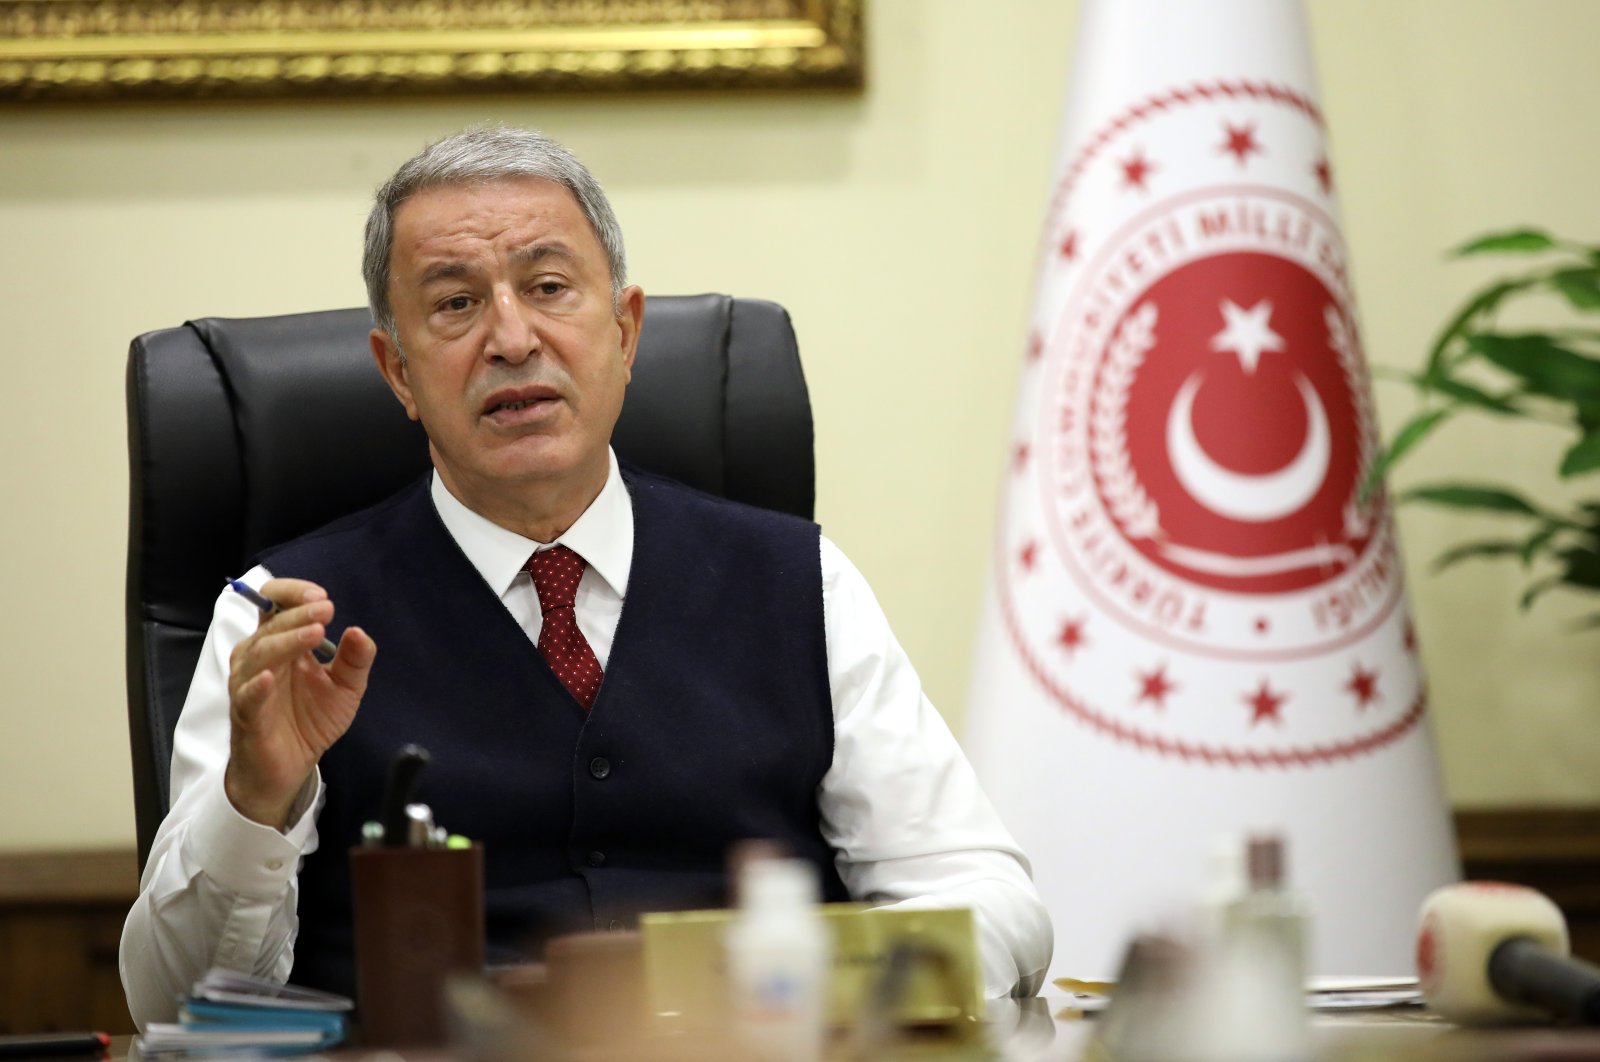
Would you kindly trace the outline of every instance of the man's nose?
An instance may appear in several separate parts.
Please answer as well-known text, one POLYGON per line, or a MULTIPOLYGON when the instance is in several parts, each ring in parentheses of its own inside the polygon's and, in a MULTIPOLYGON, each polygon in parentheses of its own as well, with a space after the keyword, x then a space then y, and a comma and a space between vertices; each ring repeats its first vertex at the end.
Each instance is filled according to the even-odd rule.
POLYGON ((512 290, 497 288, 490 300, 488 311, 489 334, 485 348, 485 357, 517 364, 538 353, 541 345, 534 313, 512 290))

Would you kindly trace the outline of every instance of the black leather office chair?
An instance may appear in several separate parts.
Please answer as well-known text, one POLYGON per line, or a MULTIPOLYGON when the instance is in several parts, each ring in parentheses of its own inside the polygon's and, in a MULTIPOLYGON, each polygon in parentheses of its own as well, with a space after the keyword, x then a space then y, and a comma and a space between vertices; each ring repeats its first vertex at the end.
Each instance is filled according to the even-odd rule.
MULTIPOLYGON (((370 359, 365 308, 255 319, 203 319, 141 336, 132 342, 127 371, 130 465, 130 508, 127 592, 127 679, 140 868, 168 805, 172 737, 218 593, 227 577, 241 573, 256 553, 390 495, 429 467, 424 434, 405 415, 370 359)), ((788 313, 772 302, 704 295, 649 298, 632 381, 612 443, 621 459, 714 494, 811 518, 814 501, 813 419, 788 313)))

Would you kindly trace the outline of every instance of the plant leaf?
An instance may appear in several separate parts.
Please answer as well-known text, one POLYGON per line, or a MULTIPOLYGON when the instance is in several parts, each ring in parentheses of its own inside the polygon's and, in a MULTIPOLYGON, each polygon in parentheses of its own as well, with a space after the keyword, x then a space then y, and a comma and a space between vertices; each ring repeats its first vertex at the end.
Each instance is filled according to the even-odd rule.
POLYGON ((1600 343, 1600 329, 1594 328, 1568 327, 1570 328, 1553 328, 1546 333, 1554 338, 1564 340, 1574 340, 1592 343, 1600 343))
POLYGON ((1485 253, 1530 253, 1554 249, 1558 245, 1549 235, 1541 230, 1528 228, 1490 234, 1479 237, 1455 249, 1452 253, 1456 258, 1485 253))
POLYGON ((1456 546, 1439 555, 1432 564, 1432 572, 1438 573, 1463 561, 1471 559, 1483 559, 1520 554, 1524 544, 1513 540, 1483 540, 1456 546))
POLYGON ((1583 474, 1600 469, 1600 431, 1591 431, 1565 452, 1559 467, 1560 475, 1564 478, 1583 474))
POLYGON ((1600 309, 1600 268, 1560 270, 1552 278, 1552 283, 1567 299, 1570 304, 1580 310, 1591 310, 1600 309))
POLYGON ((1471 405, 1493 413, 1515 415, 1524 412, 1511 401, 1519 392, 1512 391, 1499 395, 1493 395, 1476 386, 1449 376, 1430 378, 1425 374, 1416 374, 1408 378, 1419 388, 1434 392, 1451 398, 1465 405, 1471 405))
POLYGON ((1519 558, 1524 567, 1528 567, 1537 553, 1544 549, 1558 532, 1563 528, 1559 522, 1550 522, 1530 536, 1523 542, 1519 554, 1519 558))
POLYGON ((1600 553, 1593 549, 1572 548, 1561 552, 1565 567, 1560 579, 1565 583, 1588 588, 1600 588, 1600 553))
POLYGON ((1539 333, 1512 334, 1478 333, 1466 337, 1467 344, 1501 369, 1523 380, 1529 391, 1578 404, 1600 404, 1600 359, 1577 353, 1558 344, 1549 337, 1539 333))
POLYGON ((1475 509, 1522 515, 1541 515, 1534 506, 1519 495, 1501 488, 1472 484, 1433 484, 1413 488, 1400 495, 1398 500, 1403 503, 1422 502, 1452 508, 1475 509))
POLYGON ((1453 412, 1453 406, 1429 411, 1416 415, 1399 430, 1391 443, 1372 463, 1358 493, 1358 504, 1365 504, 1372 493, 1382 481, 1388 469, 1406 453, 1415 446, 1443 420, 1453 412))
POLYGON ((1433 377, 1442 376, 1446 351, 1450 343, 1464 333, 1471 322, 1477 317, 1492 310, 1505 298, 1512 293, 1532 287, 1542 280, 1542 276, 1531 276, 1518 279, 1498 282, 1476 293, 1455 315, 1436 339, 1429 352, 1425 370, 1426 375, 1433 377))

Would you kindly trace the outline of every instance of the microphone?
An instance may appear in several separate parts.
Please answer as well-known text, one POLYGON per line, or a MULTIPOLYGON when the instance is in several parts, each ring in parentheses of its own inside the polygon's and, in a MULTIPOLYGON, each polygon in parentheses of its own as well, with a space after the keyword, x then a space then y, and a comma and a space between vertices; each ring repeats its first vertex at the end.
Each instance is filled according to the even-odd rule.
POLYGON ((1424 901, 1416 955, 1420 986, 1430 1008, 1443 1017, 1465 1025, 1556 1020, 1600 1026, 1600 967, 1570 956, 1567 928, 1561 912, 1551 900, 1529 887, 1493 882, 1467 882, 1439 888, 1424 901))

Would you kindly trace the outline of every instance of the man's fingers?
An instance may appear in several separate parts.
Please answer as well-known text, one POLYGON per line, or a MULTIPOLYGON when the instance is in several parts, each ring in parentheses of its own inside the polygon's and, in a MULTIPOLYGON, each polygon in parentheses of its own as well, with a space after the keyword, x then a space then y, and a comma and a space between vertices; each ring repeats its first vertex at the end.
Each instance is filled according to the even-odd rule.
POLYGON ((232 673, 235 678, 248 681, 258 673, 275 669, 313 650, 325 636, 325 627, 319 623, 307 623, 282 632, 259 631, 240 644, 233 660, 232 673))
POLYGON ((242 683, 233 691, 232 698, 233 719, 236 723, 248 726, 254 721, 256 715, 267 700, 271 693, 276 681, 272 671, 263 671, 242 683))
POLYGON ((359 627, 350 627, 341 636, 337 653, 328 668, 329 676, 335 684, 358 695, 365 691, 368 675, 377 651, 376 642, 359 627))
POLYGON ((286 610, 305 603, 327 599, 328 595, 320 585, 309 581, 289 578, 273 578, 264 583, 259 591, 281 608, 286 610))
POLYGON ((262 620, 257 628, 258 632, 273 633, 284 631, 312 623, 325 624, 331 621, 334 613, 334 605, 326 598, 282 610, 262 620))

